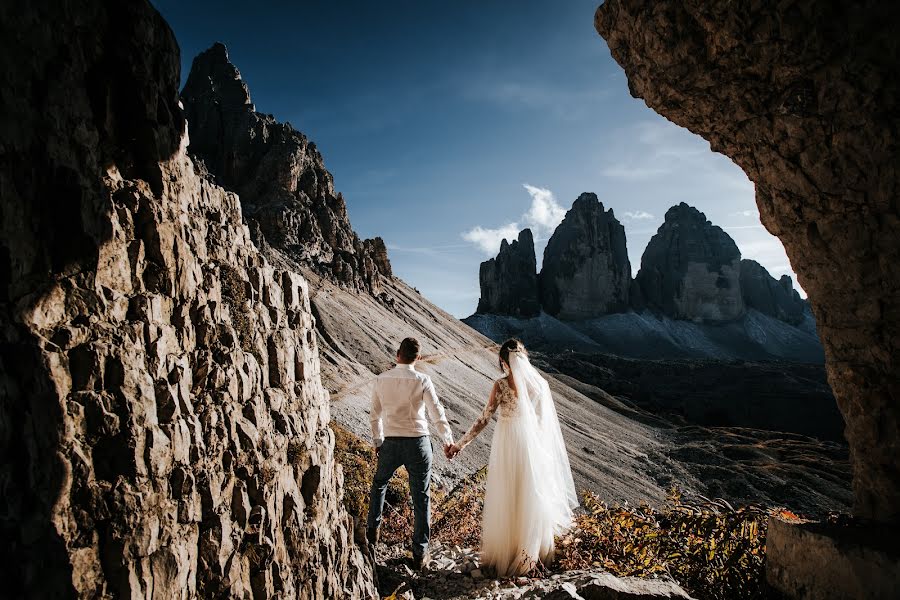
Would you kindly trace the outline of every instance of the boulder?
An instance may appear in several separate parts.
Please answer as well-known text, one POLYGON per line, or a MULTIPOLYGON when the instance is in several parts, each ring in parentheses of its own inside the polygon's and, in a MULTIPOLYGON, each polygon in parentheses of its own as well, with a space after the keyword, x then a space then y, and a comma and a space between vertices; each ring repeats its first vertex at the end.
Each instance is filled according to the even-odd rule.
POLYGON ((897 119, 900 110, 900 80, 896 75, 900 57, 900 3, 871 0, 856 2, 805 0, 788 3, 737 3, 724 0, 607 0, 596 11, 595 26, 626 73, 630 92, 671 121, 707 139, 712 149, 733 159, 754 183, 761 220, 769 232, 779 237, 809 299, 825 352, 829 381, 846 422, 846 432, 854 463, 855 513, 883 521, 900 521, 900 401, 900 244, 896 243, 900 220, 896 200, 900 195, 900 148, 897 119))
MULTIPOLYGON (((0 578, 9 597, 47 598, 302 597, 375 597, 372 568, 353 542, 351 520, 341 504, 342 473, 334 462, 328 396, 321 384, 319 359, 306 282, 299 274, 272 267, 250 241, 237 196, 199 176, 186 152, 185 122, 178 100, 179 53, 173 34, 159 14, 146 2, 52 1, 1 9, 0 29, 5 82, 0 104, 7 125, 0 164, 0 474, 0 578)), ((242 91, 235 86, 222 97, 238 104, 242 91)))
POLYGON ((343 196, 335 191, 332 175, 326 170, 323 159, 315 144, 288 123, 278 123, 272 115, 258 113, 238 69, 230 62, 226 47, 217 43, 194 58, 189 76, 181 93, 190 132, 189 152, 201 159, 217 183, 239 194, 245 216, 257 222, 268 245, 315 272, 343 285, 378 293, 380 277, 392 277, 385 246, 382 240, 360 240, 350 224, 343 196))
POLYGON ((650 241, 642 257, 640 270, 635 279, 640 291, 641 304, 672 318, 706 322, 730 321, 742 317, 745 311, 740 285, 740 252, 732 239, 720 227, 712 225, 703 213, 683 202, 667 210, 664 222, 650 241))
POLYGON ((891 600, 900 597, 900 553, 897 549, 896 539, 900 531, 897 527, 887 529, 882 525, 801 521, 788 521, 774 515, 769 520, 766 543, 766 578, 771 587, 789 598, 802 598, 806 600, 839 600, 849 598, 864 598, 872 600, 891 600))
POLYGON ((612 209, 605 210, 594 193, 584 193, 579 196, 551 237, 545 249, 540 277, 541 304, 547 313, 564 320, 580 320, 628 310, 631 267, 628 258, 624 228, 615 217, 612 209))
POLYGON ((481 263, 479 274, 481 294, 477 309, 478 313, 500 314, 526 318, 536 316, 540 312, 534 243, 531 230, 526 228, 519 233, 517 240, 513 240, 511 244, 503 239, 497 257, 481 263))
POLYGON ((783 275, 779 280, 775 280, 764 267, 755 261, 745 259, 740 262, 740 287, 745 306, 759 311, 770 316, 793 325, 798 325, 803 321, 806 304, 793 287, 792 279, 787 275, 783 275))

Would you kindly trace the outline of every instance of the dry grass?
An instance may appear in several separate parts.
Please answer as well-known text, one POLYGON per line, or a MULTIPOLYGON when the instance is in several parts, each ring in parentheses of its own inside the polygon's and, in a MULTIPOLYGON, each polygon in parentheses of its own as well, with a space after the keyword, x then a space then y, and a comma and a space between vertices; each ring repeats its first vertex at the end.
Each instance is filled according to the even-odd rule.
POLYGON ((690 504, 683 502, 679 493, 673 489, 664 510, 655 510, 647 506, 609 506, 592 493, 584 493, 585 512, 578 515, 574 529, 558 541, 558 568, 565 570, 601 567, 618 576, 653 577, 666 572, 694 596, 701 599, 760 598, 765 594, 765 542, 767 521, 771 511, 757 506, 734 508, 724 500, 719 499, 690 504))
POLYGON ((252 320, 253 315, 247 308, 246 282, 242 278, 239 271, 228 264, 220 263, 220 276, 222 291, 222 299, 229 308, 233 326, 237 334, 241 349, 254 355, 260 365, 264 364, 259 350, 254 344, 254 329, 252 320))

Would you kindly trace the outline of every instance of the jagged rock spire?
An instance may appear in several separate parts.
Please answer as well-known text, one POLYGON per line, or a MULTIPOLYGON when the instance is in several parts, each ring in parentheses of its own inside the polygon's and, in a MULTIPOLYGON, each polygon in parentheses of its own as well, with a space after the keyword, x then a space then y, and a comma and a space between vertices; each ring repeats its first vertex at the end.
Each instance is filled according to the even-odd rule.
POLYGON ((532 232, 526 228, 519 233, 518 238, 510 244, 504 239, 497 257, 481 263, 479 277, 481 292, 477 312, 510 315, 520 317, 532 317, 540 313, 534 242, 532 232))
POLYGON ((217 43, 194 59, 182 96, 188 123, 191 153, 199 157, 220 184, 239 193, 245 216, 257 221, 268 248, 291 260, 307 266, 341 284, 378 292, 380 278, 392 276, 383 240, 360 240, 350 224, 343 196, 335 191, 333 179, 314 143, 287 123, 278 123, 273 116, 256 112, 249 91, 238 70, 230 61, 224 44, 217 43))

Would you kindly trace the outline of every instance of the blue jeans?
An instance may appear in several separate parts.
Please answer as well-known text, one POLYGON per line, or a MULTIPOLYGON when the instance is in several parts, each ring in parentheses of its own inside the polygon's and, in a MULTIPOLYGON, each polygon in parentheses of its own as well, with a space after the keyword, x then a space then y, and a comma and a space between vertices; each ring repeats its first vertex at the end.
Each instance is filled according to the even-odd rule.
POLYGON ((400 466, 405 466, 408 473, 410 490, 414 509, 413 555, 421 558, 427 550, 430 537, 430 486, 432 459, 433 454, 430 436, 413 438, 391 437, 385 439, 379 451, 377 467, 371 490, 367 527, 373 532, 381 523, 386 491, 390 479, 400 466))

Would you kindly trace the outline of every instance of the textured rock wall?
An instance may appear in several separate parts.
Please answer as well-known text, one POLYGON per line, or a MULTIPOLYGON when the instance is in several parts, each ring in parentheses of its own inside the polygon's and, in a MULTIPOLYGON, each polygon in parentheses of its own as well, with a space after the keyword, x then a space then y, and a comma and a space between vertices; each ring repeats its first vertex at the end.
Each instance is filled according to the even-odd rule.
POLYGON ((278 123, 273 116, 256 112, 247 87, 238 70, 230 61, 224 45, 217 43, 195 58, 182 94, 190 132, 190 152, 201 158, 220 184, 240 194, 245 216, 257 221, 266 241, 273 247, 287 252, 292 258, 339 283, 378 294, 380 278, 392 276, 385 246, 380 238, 362 241, 351 228, 343 195, 335 192, 334 183, 315 144, 288 123, 278 123))
POLYGON ((541 309, 538 293, 538 282, 534 244, 532 233, 527 227, 519 233, 518 238, 510 244, 504 239, 497 257, 481 263, 479 275, 481 294, 477 309, 478 313, 503 314, 519 317, 530 317, 538 315, 541 309))
POLYGON ((708 322, 727 321, 741 317, 745 311, 740 284, 740 252, 734 242, 720 227, 712 225, 701 211, 682 203, 667 210, 663 224, 651 239, 642 257, 641 268, 635 279, 643 303, 673 318, 708 322))
POLYGON ((873 0, 853 2, 810 0, 776 4, 769 3, 686 0, 608 0, 596 11, 595 26, 628 76, 630 92, 669 119, 710 141, 712 149, 732 158, 754 183, 762 223, 780 238, 812 306, 825 350, 830 383, 847 424, 846 433, 854 460, 855 512, 882 520, 900 521, 900 250, 898 242, 900 182, 900 79, 896 78, 900 61, 900 4, 873 0))
POLYGON ((250 241, 237 197, 197 176, 185 152, 184 123, 177 96, 179 53, 169 27, 147 2, 6 4, 0 10, 0 61, 6 78, 0 96, 4 133, 0 171, 0 341, 0 578, 9 597, 373 597, 370 569, 353 543, 351 522, 341 505, 341 471, 333 464, 328 401, 319 379, 319 363, 306 285, 300 275, 270 268, 250 241))
POLYGON ((541 301, 545 311, 562 319, 578 320, 628 310, 631 269, 627 253, 625 231, 610 209, 606 212, 594 193, 584 193, 577 199, 549 240, 544 254, 540 276, 541 301))

